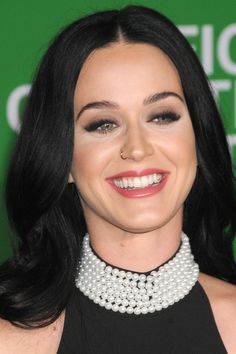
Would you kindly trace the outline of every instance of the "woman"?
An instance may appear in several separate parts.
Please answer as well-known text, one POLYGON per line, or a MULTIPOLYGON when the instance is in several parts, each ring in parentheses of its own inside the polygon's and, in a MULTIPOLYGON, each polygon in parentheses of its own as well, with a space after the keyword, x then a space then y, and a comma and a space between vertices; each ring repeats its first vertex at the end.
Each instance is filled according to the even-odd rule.
POLYGON ((138 6, 130 6, 118 11, 101 12, 84 18, 70 25, 54 40, 43 59, 31 91, 22 128, 9 173, 7 187, 7 203, 10 219, 18 237, 17 251, 14 257, 1 267, 1 286, 0 296, 1 310, 0 353, 125 353, 236 353, 236 311, 236 269, 232 251, 232 242, 235 232, 235 217, 236 205, 232 167, 222 123, 203 71, 191 47, 175 26, 167 19, 153 10, 138 6))

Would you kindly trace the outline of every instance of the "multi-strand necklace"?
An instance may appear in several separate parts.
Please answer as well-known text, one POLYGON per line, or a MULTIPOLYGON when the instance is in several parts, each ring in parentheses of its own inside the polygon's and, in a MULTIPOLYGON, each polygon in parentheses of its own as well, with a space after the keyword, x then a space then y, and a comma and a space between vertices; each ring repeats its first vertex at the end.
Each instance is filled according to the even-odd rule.
POLYGON ((180 248, 173 258, 155 270, 144 274, 131 271, 122 270, 109 265, 96 256, 91 247, 88 234, 84 236, 82 247, 81 259, 78 265, 78 270, 75 282, 81 292, 97 304, 109 310, 122 313, 135 314, 137 315, 151 313, 164 309, 182 299, 188 294, 195 284, 198 278, 199 268, 195 262, 191 250, 188 237, 182 231, 181 240, 182 240, 180 248))

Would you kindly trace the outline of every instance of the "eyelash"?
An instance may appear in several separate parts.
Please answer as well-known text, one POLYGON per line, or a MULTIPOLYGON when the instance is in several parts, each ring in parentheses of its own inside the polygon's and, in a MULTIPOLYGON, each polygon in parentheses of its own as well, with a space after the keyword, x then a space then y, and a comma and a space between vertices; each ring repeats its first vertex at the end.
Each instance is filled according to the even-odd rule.
MULTIPOLYGON (((93 122, 85 126, 84 129, 88 132, 96 132, 103 135, 107 134, 114 129, 116 129, 117 125, 115 122, 109 119, 100 119, 98 120, 93 122), (102 128, 102 127, 106 127, 107 124, 107 128, 103 129, 102 128)), ((166 111, 159 114, 156 114, 152 116, 151 117, 148 121, 149 122, 155 122, 155 119, 162 119, 161 121, 157 122, 157 124, 162 125, 166 125, 179 120, 180 116, 180 115, 170 111, 166 111)))
POLYGON ((116 122, 115 124, 112 120, 106 119, 100 119, 98 120, 93 122, 84 127, 85 130, 89 132, 98 132, 100 134, 106 134, 114 128, 116 127, 116 122), (113 128, 108 129, 104 130, 102 130, 101 126, 109 125, 113 125, 113 128))
POLYGON ((162 125, 166 125, 179 120, 180 119, 180 115, 174 112, 170 111, 165 111, 158 114, 154 114, 153 117, 152 115, 148 122, 152 122, 153 121, 157 118, 157 119, 164 118, 163 120, 159 121, 159 124, 162 125))

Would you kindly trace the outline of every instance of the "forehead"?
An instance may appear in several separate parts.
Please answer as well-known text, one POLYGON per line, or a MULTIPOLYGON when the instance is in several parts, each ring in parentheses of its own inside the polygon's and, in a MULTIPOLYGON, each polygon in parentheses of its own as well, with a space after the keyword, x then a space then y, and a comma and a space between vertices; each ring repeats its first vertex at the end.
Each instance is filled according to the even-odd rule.
POLYGON ((156 92, 165 91, 173 91, 179 94, 183 94, 179 76, 176 68, 170 59, 163 51, 158 48, 148 44, 118 42, 109 46, 109 47, 98 49, 91 53, 85 62, 81 70, 77 83, 75 93, 75 103, 80 105, 86 103, 90 100, 109 99, 122 102, 124 100, 135 98, 138 99, 156 92))

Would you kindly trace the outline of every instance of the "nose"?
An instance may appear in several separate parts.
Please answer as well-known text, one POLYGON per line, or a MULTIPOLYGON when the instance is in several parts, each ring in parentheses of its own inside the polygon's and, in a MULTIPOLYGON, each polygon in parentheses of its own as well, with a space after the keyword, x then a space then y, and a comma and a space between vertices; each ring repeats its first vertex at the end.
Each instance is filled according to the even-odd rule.
POLYGON ((136 161, 140 161, 144 159, 145 157, 150 156, 153 154, 154 150, 152 143, 150 141, 148 133, 141 127, 139 128, 135 127, 131 128, 131 127, 126 131, 125 141, 121 149, 120 154, 120 155, 123 160, 130 159, 136 161))

